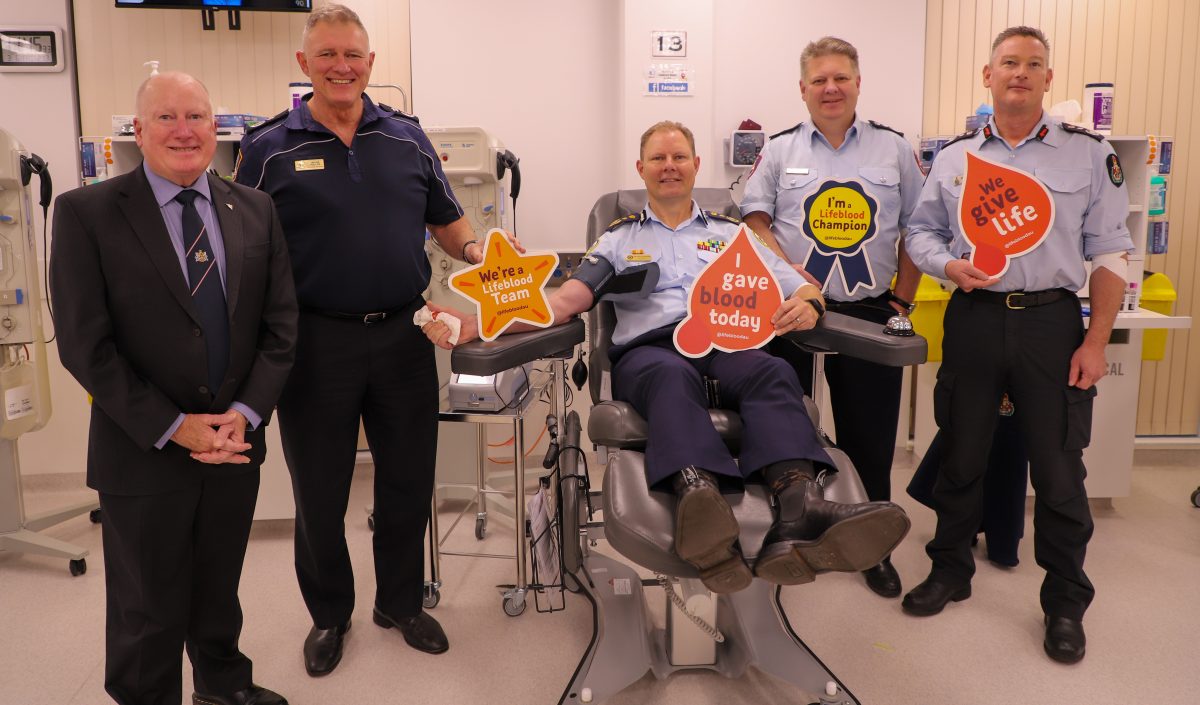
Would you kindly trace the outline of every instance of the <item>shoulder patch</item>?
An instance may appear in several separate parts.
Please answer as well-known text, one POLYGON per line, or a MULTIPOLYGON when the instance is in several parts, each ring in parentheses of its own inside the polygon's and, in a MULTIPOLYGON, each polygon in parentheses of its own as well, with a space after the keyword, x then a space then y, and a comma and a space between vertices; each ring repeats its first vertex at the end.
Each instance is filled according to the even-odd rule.
POLYGON ((611 232, 626 224, 638 221, 641 216, 637 213, 633 213, 621 217, 610 223, 604 232, 611 232))
POLYGON ((376 103, 377 107, 382 110, 390 113, 395 117, 406 119, 419 125, 419 118, 413 114, 403 112, 388 105, 383 103, 376 103))
POLYGON ((277 123, 285 119, 290 111, 288 110, 284 110, 271 118, 257 125, 246 130, 247 135, 252 134, 257 131, 264 128, 277 123))
POLYGON ((886 125, 880 123, 873 120, 867 120, 868 124, 877 129, 889 131, 898 135, 903 138, 905 134, 897 130, 886 125))
POLYGON ((803 126, 805 122, 800 122, 794 126, 785 130, 778 132, 774 134, 770 135, 770 139, 774 139, 793 132, 797 130, 803 126))
POLYGON ((708 210, 702 212, 708 217, 713 218, 735 224, 741 224, 741 219, 717 211, 709 210, 708 210))
POLYGON ((1083 127, 1063 122, 1065 123, 1060 123, 1060 127, 1065 131, 1072 133, 1085 135, 1097 141, 1102 142, 1104 141, 1104 137, 1098 133, 1094 132, 1083 127))
POLYGON ((955 137, 942 146, 943 149, 959 141, 973 137, 979 133, 979 128, 965 132, 955 137))
POLYGON ((1119 187, 1124 183, 1123 171, 1118 158, 1116 154, 1109 154, 1106 160, 1106 166, 1108 175, 1111 182, 1114 186, 1119 187))

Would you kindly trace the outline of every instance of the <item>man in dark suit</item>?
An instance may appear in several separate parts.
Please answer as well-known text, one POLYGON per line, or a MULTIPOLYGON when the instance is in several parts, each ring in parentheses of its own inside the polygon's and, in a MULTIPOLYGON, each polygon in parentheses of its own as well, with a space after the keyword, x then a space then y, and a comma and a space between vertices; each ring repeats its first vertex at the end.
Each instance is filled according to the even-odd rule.
POLYGON ((270 197, 205 174, 216 148, 215 125, 207 89, 190 75, 171 73, 150 77, 138 91, 135 130, 145 163, 129 173, 58 197, 55 210, 50 278, 61 361, 93 398, 89 439, 88 485, 100 493, 107 595, 105 689, 122 705, 178 705, 182 698, 181 648, 185 647, 194 671, 193 705, 287 705, 284 697, 251 683, 251 661, 237 649, 242 617, 237 593, 265 451, 264 427, 293 365, 298 311, 285 241, 270 197))

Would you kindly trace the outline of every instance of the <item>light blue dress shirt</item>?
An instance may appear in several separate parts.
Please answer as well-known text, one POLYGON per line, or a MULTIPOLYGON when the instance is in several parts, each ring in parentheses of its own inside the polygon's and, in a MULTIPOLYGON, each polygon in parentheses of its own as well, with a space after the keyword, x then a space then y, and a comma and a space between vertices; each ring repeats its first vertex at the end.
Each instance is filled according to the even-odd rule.
MULTIPOLYGON (((197 211, 205 225, 217 264, 223 291, 226 287, 226 255, 220 225, 214 209, 207 176, 203 174, 191 185, 186 187, 180 186, 154 173, 148 164, 143 163, 143 167, 164 221, 186 282, 188 278, 186 259, 187 245, 184 241, 182 221, 183 205, 174 199, 180 192, 189 188, 198 192, 201 196, 194 201, 197 211)), ((231 407, 246 416, 249 429, 256 429, 261 422, 261 417, 242 402, 232 402, 231 407)), ((184 421, 185 414, 181 412, 173 423, 154 446, 159 449, 163 448, 184 421)))
MULTIPOLYGON (((741 224, 705 213, 693 202, 692 216, 673 230, 663 223, 647 204, 638 219, 617 225, 598 239, 589 254, 607 260, 618 274, 630 267, 653 261, 659 264, 660 276, 654 292, 645 299, 614 302, 617 322, 613 337, 613 344, 625 344, 645 333, 680 321, 686 316, 688 297, 698 274, 718 254, 711 245, 714 240, 722 247, 732 241, 741 224)), ((779 282, 785 299, 807 282, 791 266, 772 252, 751 232, 753 244, 779 282)))
POLYGON ((793 263, 803 265, 822 282, 825 295, 834 301, 854 301, 886 293, 898 266, 897 244, 917 201, 924 181, 912 147, 899 133, 872 125, 869 121, 856 119, 849 129, 841 146, 836 150, 813 124, 804 123, 772 137, 748 179, 740 206, 743 217, 760 210, 772 218, 772 230, 782 250, 793 263), (869 266, 870 282, 846 284, 854 277, 844 278, 839 270, 847 271, 846 256, 838 255, 841 262, 822 277, 819 267, 808 261, 815 246, 813 238, 805 233, 805 203, 828 179, 839 182, 856 181, 877 203, 874 234, 861 245, 861 252, 869 266))
POLYGON ((946 145, 936 158, 910 222, 905 246, 917 266, 928 275, 944 279, 946 263, 971 253, 971 245, 964 238, 959 225, 958 213, 963 192, 967 151, 1029 173, 1048 188, 1054 201, 1055 215, 1052 230, 1036 250, 1010 260, 1009 267, 992 291, 1038 291, 1060 287, 1076 292, 1087 282, 1084 260, 1102 254, 1133 251, 1133 243, 1126 223, 1129 205, 1128 188, 1113 179, 1114 150, 1107 142, 1062 127, 1061 122, 1044 114, 1031 132, 1013 149, 1000 136, 993 119, 975 134, 946 145))

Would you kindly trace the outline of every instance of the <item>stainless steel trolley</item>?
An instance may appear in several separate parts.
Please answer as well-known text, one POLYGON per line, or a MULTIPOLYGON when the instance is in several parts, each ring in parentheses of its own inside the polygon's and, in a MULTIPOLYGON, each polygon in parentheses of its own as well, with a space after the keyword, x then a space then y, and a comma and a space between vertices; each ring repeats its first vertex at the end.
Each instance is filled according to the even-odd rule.
MULTIPOLYGON (((525 413, 532 404, 518 404, 516 408, 496 413, 461 412, 444 409, 439 412, 439 421, 478 423, 477 444, 478 448, 476 481, 474 485, 455 483, 436 483, 432 499, 429 535, 430 577, 424 587, 424 606, 431 609, 439 603, 442 584, 440 562, 441 555, 509 559, 516 562, 516 581, 510 586, 504 586, 502 609, 510 616, 517 616, 525 612, 527 591, 532 587, 528 581, 525 494, 525 413), (513 501, 512 512, 515 526, 513 554, 442 550, 442 545, 471 509, 475 509, 475 535, 478 540, 485 537, 488 521, 488 495, 510 495, 513 501), (513 487, 511 491, 488 486, 485 472, 487 460, 487 425, 510 425, 513 433, 513 487), (452 488, 474 490, 474 495, 442 535, 438 521, 438 491, 452 488)), ((551 412, 555 419, 562 420, 566 412, 565 361, 573 357, 575 346, 583 342, 585 337, 583 320, 577 319, 551 330, 509 335, 490 342, 477 341, 455 348, 451 357, 452 372, 482 376, 492 375, 530 361, 547 361, 551 362, 548 382, 529 392, 530 399, 548 388, 551 412)))

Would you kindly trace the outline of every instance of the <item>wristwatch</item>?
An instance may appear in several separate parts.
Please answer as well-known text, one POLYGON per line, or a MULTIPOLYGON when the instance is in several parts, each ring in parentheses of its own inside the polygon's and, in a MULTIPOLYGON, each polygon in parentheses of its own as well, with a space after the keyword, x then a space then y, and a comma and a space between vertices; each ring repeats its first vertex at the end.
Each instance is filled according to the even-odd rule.
POLYGON ((910 314, 915 310, 916 304, 905 300, 897 296, 894 291, 888 290, 887 297, 888 301, 898 304, 905 309, 908 314, 910 314))
POLYGON ((480 242, 476 239, 472 239, 463 244, 461 260, 470 264, 476 264, 469 261, 467 255, 467 249, 473 244, 477 244, 480 242))
POLYGON ((816 298, 810 298, 805 300, 816 310, 818 321, 825 314, 826 310, 820 299, 816 298))

